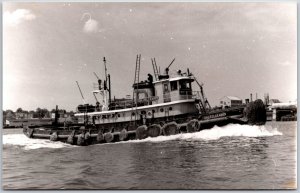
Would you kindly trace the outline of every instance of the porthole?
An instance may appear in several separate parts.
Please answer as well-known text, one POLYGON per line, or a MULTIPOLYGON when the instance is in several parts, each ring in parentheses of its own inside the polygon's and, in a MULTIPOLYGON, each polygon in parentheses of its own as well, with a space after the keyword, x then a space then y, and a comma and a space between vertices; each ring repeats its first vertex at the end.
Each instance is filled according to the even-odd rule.
POLYGON ((161 107, 160 112, 163 112, 165 110, 162 108, 161 107))
POLYGON ((135 114, 136 113, 132 112, 132 116, 135 116, 135 114))
POLYGON ((122 117, 120 116, 122 115, 118 114, 117 113, 118 117, 122 117))
POLYGON ((169 107, 169 110, 172 111, 172 107, 169 107))
POLYGON ((153 108, 152 113, 155 113, 155 110, 153 108))

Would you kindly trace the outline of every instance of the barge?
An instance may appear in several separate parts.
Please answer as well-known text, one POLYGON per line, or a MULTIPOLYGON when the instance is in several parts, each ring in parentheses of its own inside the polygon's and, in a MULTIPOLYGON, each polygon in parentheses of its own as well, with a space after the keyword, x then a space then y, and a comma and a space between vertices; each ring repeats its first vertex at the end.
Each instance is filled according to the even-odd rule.
POLYGON ((23 126, 23 133, 30 138, 35 138, 48 139, 52 141, 60 141, 74 145, 88 145, 100 143, 109 143, 137 139, 144 139, 148 137, 156 137, 162 135, 166 136, 180 133, 195 132, 211 128, 216 125, 223 126, 231 123, 264 125, 266 121, 266 111, 263 102, 259 100, 235 107, 224 109, 212 109, 204 93, 203 84, 199 83, 194 75, 187 69, 185 73, 180 70, 173 74, 169 74, 169 69, 175 59, 169 64, 162 75, 158 70, 155 59, 151 59, 154 74, 148 74, 148 79, 140 82, 140 64, 141 56, 137 54, 135 69, 132 97, 123 98, 121 99, 111 98, 111 80, 106 68, 106 61, 104 57, 105 73, 105 78, 102 82, 94 72, 99 82, 94 87, 93 94, 96 100, 96 105, 86 104, 78 105, 76 116, 78 120, 77 124, 63 125, 58 125, 56 120, 51 126, 23 126), (199 90, 191 88, 194 81, 199 90))

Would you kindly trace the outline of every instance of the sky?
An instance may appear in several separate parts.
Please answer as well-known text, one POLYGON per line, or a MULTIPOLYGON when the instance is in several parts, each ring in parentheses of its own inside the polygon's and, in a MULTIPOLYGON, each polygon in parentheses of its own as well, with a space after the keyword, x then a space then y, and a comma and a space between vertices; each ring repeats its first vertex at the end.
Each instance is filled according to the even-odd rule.
MULTIPOLYGON (((78 104, 83 102, 76 83, 78 81, 86 102, 95 105, 95 100, 92 94, 93 84, 97 82, 94 72, 103 79, 104 73, 103 57, 106 57, 108 72, 111 76, 112 86, 112 95, 121 98, 132 93, 136 55, 142 54, 140 80, 147 79, 147 73, 153 73, 151 58, 156 58, 157 65, 163 70, 174 58, 176 58, 169 71, 190 69, 197 79, 204 84, 204 92, 212 106, 219 105, 219 99, 225 96, 236 96, 242 99, 249 98, 250 93, 257 94, 259 98, 263 98, 265 93, 269 93, 270 98, 275 98, 285 102, 297 100, 297 8, 296 3, 117 3, 18 3, 3 2, 3 109, 16 110, 19 106, 25 110, 34 110, 39 107, 51 110, 57 105, 60 109, 75 110, 78 104)), ((194 90, 199 90, 196 85, 193 85, 194 90)))

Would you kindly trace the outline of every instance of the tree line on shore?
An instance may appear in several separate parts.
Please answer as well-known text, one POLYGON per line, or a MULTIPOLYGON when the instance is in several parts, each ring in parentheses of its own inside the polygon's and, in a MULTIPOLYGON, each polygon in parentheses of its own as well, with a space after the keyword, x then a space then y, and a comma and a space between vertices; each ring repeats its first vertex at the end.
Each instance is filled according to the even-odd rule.
MULTIPOLYGON (((21 108, 18 108, 15 112, 11 110, 3 110, 3 116, 4 120, 16 119, 27 118, 51 118, 52 113, 55 113, 56 109, 49 110, 45 108, 40 108, 38 107, 35 111, 33 110, 28 111, 21 108)), ((58 109, 58 113, 61 114, 68 114, 72 116, 74 115, 74 112, 72 111, 67 112, 65 109, 58 109)))

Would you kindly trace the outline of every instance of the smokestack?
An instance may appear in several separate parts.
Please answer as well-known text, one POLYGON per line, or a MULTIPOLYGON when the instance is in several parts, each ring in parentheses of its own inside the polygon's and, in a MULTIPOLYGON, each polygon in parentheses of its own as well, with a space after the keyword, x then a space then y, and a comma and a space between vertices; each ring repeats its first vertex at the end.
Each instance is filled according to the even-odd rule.
POLYGON ((257 92, 256 94, 256 101, 257 99, 257 92))
POLYGON ((110 74, 108 74, 108 78, 109 90, 109 104, 111 104, 111 83, 110 74))
POLYGON ((252 102, 252 93, 250 93, 250 102, 252 102))

